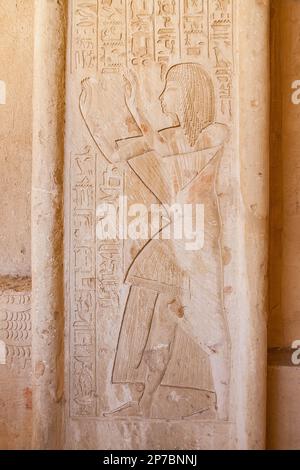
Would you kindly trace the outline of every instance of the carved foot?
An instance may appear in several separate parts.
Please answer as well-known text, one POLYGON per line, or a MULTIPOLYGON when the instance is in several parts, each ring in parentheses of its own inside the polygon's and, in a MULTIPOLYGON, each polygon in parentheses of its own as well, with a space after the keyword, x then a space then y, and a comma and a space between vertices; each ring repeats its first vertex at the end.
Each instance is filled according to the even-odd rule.
POLYGON ((139 417, 143 416, 142 412, 137 402, 129 402, 122 405, 116 409, 105 413, 103 413, 104 418, 105 417, 125 417, 132 416, 139 417))

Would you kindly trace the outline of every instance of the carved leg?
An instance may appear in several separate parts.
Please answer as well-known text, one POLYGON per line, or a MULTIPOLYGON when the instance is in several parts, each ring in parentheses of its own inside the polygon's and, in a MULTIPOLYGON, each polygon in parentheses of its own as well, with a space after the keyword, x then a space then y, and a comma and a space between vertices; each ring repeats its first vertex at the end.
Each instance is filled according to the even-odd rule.
POLYGON ((128 383, 143 382, 145 377, 140 367, 142 362, 148 339, 150 333, 154 315, 155 306, 158 294, 145 288, 132 287, 129 294, 127 302, 117 348, 112 380, 115 383, 128 383))
POLYGON ((156 393, 162 381, 172 354, 172 347, 177 326, 176 317, 171 309, 174 304, 174 299, 169 296, 161 294, 158 299, 151 330, 145 352, 144 356, 144 360, 147 366, 147 376, 145 382, 145 388, 139 404, 143 416, 150 416, 152 404, 156 393))
POLYGON ((152 404, 155 394, 159 387, 161 383, 171 356, 170 350, 168 346, 165 346, 160 349, 154 350, 154 349, 146 352, 146 362, 148 366, 148 371, 145 383, 145 387, 144 392, 141 399, 139 403, 142 415, 147 417, 150 416, 152 404))
POLYGON ((222 311, 222 307, 216 303, 211 305, 205 306, 195 299, 190 306, 186 309, 183 320, 181 324, 183 328, 190 336, 194 338, 201 348, 208 354, 210 362, 213 381, 217 399, 216 402, 218 416, 220 420, 228 420, 229 396, 230 374, 230 341, 226 323, 224 316, 220 313, 215 313, 222 311))
POLYGON ((146 376, 145 351, 152 328, 156 302, 158 297, 157 293, 148 289, 133 286, 130 290, 126 305, 116 353, 115 362, 112 375, 112 383, 135 384, 135 392, 132 401, 123 404, 117 408, 104 414, 104 416, 140 416, 142 413, 139 404, 142 394, 145 388, 146 376))

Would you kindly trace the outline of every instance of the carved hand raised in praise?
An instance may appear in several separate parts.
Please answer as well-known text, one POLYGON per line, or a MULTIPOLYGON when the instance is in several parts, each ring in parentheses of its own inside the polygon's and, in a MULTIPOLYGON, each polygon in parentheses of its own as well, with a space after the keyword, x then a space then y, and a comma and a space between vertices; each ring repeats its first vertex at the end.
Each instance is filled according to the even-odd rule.
POLYGON ((140 99, 140 95, 138 82, 136 74, 131 70, 127 70, 123 76, 125 85, 124 90, 125 88, 125 100, 129 110, 135 119, 139 122, 138 104, 140 99))

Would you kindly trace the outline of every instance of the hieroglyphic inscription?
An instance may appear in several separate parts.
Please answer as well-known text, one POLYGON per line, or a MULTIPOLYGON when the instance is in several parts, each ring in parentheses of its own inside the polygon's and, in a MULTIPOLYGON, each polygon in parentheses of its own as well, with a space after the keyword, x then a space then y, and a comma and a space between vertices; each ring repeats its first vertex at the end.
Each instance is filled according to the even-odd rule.
POLYGON ((72 61, 72 70, 77 71, 82 70, 88 72, 97 70, 98 66, 98 0, 82 1, 84 0, 73 0, 72 6, 73 10, 72 35, 73 48, 72 61))
POLYGON ((145 65, 154 60, 155 52, 154 27, 154 4, 153 0, 146 2, 137 0, 133 0, 129 2, 128 17, 128 29, 129 61, 129 65, 145 65))
POLYGON ((126 64, 126 52, 127 48, 126 39, 126 24, 124 20, 126 13, 127 6, 125 0, 100 0, 99 3, 99 61, 102 73, 114 73, 120 71, 126 64))
POLYGON ((157 0, 156 3, 155 22, 156 28, 155 32, 156 38, 156 61, 166 69, 169 64, 176 61, 180 58, 180 34, 178 34, 178 30, 180 9, 180 2, 173 0, 157 0))
POLYGON ((202 0, 184 0, 183 4, 182 19, 182 49, 183 57, 187 59, 200 59, 207 56, 208 52, 208 31, 207 10, 208 6, 206 1, 202 0))
POLYGON ((226 118, 230 118, 232 110, 232 96, 233 52, 233 0, 217 0, 214 2, 214 8, 210 10, 210 14, 209 18, 210 24, 210 29, 209 33, 210 39, 210 53, 214 59, 214 71, 217 84, 217 88, 220 101, 220 107, 222 115, 226 118))
MULTIPOLYGON (((233 36, 233 0, 91 0, 87 1, 73 0, 71 24, 73 37, 71 42, 72 70, 78 89, 83 78, 87 80, 95 78, 103 99, 95 104, 95 96, 89 94, 92 88, 87 89, 87 96, 93 96, 93 100, 84 102, 87 115, 82 115, 98 150, 93 146, 80 152, 78 148, 72 149, 71 164, 71 322, 71 415, 76 416, 103 416, 107 410, 99 405, 97 398, 105 384, 99 382, 99 377, 111 377, 111 364, 104 365, 99 373, 100 352, 110 348, 109 340, 103 342, 102 324, 106 325, 103 331, 109 331, 109 322, 119 321, 123 306, 120 293, 124 276, 124 244, 118 239, 101 241, 97 239, 97 227, 103 215, 98 209, 103 203, 113 205, 120 216, 119 197, 124 192, 123 171, 103 156, 117 148, 112 147, 122 138, 135 137, 140 131, 126 106, 122 88, 127 79, 127 73, 131 68, 141 79, 140 88, 148 76, 158 77, 153 87, 148 89, 144 96, 148 102, 146 107, 148 112, 160 110, 158 95, 166 84, 167 73, 175 65, 193 64, 191 70, 176 68, 170 76, 182 86, 189 77, 190 83, 197 74, 205 81, 205 76, 195 64, 200 65, 212 78, 214 90, 217 122, 228 125, 232 116, 233 36), (112 85, 107 81, 119 79, 121 94, 115 88, 110 101, 104 101, 104 95, 112 85), (104 119, 105 109, 111 105, 116 130, 111 132, 109 118, 104 119), (122 116, 127 113, 126 120, 113 114, 120 108, 122 116), (105 143, 102 139, 102 128, 106 129, 105 143), (87 122, 94 117, 93 127, 87 122), (128 137, 124 131, 124 122, 128 130, 128 137), (152 106, 154 97, 158 102, 152 106), (158 68, 161 75, 155 75, 158 68)), ((113 354, 109 358, 112 363, 113 354)), ((184 343, 178 339, 178 344, 184 343)))
MULTIPOLYGON (((101 310, 111 312, 115 309, 119 308, 120 304, 119 300, 120 284, 120 273, 122 266, 122 247, 117 237, 116 239, 98 240, 97 245, 97 304, 101 310)), ((109 204, 114 207, 117 213, 118 209, 119 199, 122 189, 122 178, 117 168, 113 166, 106 166, 104 170, 100 172, 99 177, 97 200, 97 206, 101 208, 101 204, 109 204)), ((100 209, 97 213, 97 223, 101 221, 102 214, 100 209)))
POLYGON ((127 66, 147 65, 155 60, 165 72, 168 65, 180 59, 191 60, 195 59, 204 60, 211 59, 218 88, 221 113, 226 118, 231 117, 232 84, 233 10, 233 0, 127 0, 92 0, 88 1, 78 0, 73 0, 72 37, 72 70, 77 71, 95 72, 100 69, 101 73, 111 73, 120 72, 127 66))
POLYGON ((96 309, 95 292, 96 288, 95 271, 95 200, 96 194, 95 181, 95 156, 89 147, 79 153, 71 156, 71 173, 72 177, 71 198, 72 223, 71 230, 71 263, 73 276, 72 281, 72 286, 74 290, 74 298, 72 299, 71 318, 72 331, 71 336, 72 360, 71 368, 72 380, 71 389, 73 408, 71 412, 75 415, 95 415, 96 411, 95 386, 96 375, 95 356, 95 335, 96 309))

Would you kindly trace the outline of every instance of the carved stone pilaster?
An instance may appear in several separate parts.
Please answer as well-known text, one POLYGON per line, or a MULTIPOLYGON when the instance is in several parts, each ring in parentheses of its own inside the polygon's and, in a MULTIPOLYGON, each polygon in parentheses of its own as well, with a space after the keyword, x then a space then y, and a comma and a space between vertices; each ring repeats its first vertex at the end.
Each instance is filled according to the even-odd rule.
POLYGON ((35 0, 34 88, 33 93, 33 162, 32 185, 32 331, 33 335, 32 348, 33 388, 33 448, 42 449, 57 448, 61 447, 64 376, 63 372, 64 350, 63 257, 63 173, 64 157, 65 63, 66 37, 66 13, 67 1, 35 0))

